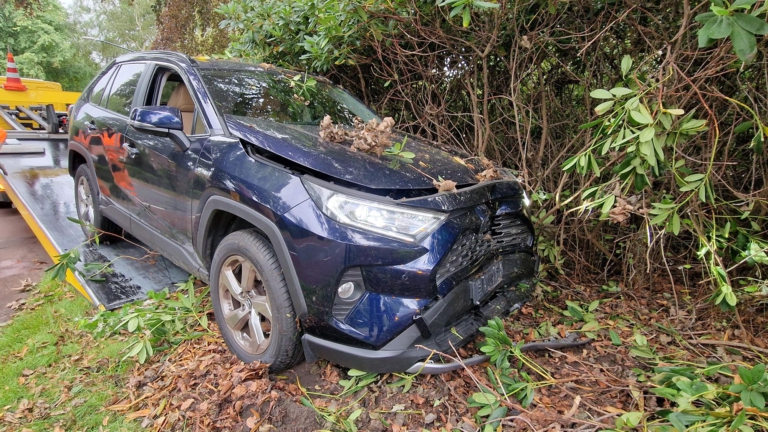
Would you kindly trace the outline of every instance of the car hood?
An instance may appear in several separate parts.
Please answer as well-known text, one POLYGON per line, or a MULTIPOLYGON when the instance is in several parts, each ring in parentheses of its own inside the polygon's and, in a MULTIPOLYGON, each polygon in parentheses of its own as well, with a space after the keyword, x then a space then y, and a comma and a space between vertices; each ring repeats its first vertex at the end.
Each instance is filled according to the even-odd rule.
MULTIPOLYGON (((479 162, 468 166, 459 158, 415 138, 408 136, 405 150, 416 154, 413 163, 405 163, 392 156, 369 154, 351 150, 349 144, 338 144, 323 140, 319 136, 320 126, 292 125, 254 118, 226 115, 225 120, 231 134, 265 150, 312 170, 334 178, 372 189, 433 189, 432 179, 440 178, 455 181, 460 187, 478 183, 475 175, 483 169, 479 162)), ((392 137, 394 141, 401 141, 405 135, 395 131, 392 137)))

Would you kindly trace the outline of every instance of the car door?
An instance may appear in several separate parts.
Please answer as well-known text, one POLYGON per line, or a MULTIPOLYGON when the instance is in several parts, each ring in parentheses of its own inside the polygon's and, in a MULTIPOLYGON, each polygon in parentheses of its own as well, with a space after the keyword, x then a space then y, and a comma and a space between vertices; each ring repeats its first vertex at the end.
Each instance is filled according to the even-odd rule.
POLYGON ((192 198, 190 193, 199 152, 209 137, 208 128, 195 102, 194 94, 188 91, 181 100, 178 96, 184 88, 189 89, 180 71, 176 68, 169 65, 153 64, 150 69, 150 78, 145 81, 141 106, 156 106, 171 105, 181 109, 185 132, 189 142, 189 149, 183 149, 168 136, 160 136, 143 131, 129 125, 125 133, 126 144, 132 154, 126 158, 125 164, 133 182, 134 193, 142 209, 134 215, 137 220, 167 238, 177 243, 189 252, 192 253, 191 226, 192 198))
POLYGON ((81 130, 85 135, 86 148, 96 156, 95 169, 101 195, 127 213, 135 213, 139 207, 135 198, 133 183, 124 165, 126 151, 123 146, 128 117, 139 81, 147 63, 143 62, 134 62, 115 65, 110 81, 104 88, 100 87, 101 81, 94 87, 90 102, 83 110, 83 126, 81 130), (99 103, 93 103, 97 98, 99 103))

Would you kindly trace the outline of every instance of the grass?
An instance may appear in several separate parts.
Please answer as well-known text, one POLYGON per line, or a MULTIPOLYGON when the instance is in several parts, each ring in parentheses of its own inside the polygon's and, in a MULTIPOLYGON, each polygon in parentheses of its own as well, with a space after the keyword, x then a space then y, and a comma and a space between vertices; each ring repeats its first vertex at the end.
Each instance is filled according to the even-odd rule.
POLYGON ((119 431, 139 429, 139 422, 127 422, 120 414, 103 409, 113 403, 113 398, 130 372, 134 362, 119 362, 127 342, 113 338, 97 341, 77 328, 77 319, 93 312, 92 305, 71 287, 48 278, 39 284, 27 304, 39 304, 35 308, 18 313, 10 323, 0 329, 0 430, 17 430, 21 428, 36 430, 53 430, 58 427, 64 430, 108 430, 119 431), (14 413, 20 423, 16 424, 3 421, 2 416, 14 413))

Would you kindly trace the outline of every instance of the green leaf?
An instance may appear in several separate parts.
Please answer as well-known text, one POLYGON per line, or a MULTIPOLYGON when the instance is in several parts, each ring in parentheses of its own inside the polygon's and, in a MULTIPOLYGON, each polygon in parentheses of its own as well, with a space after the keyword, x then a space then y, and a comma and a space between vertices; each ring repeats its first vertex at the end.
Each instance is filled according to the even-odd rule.
POLYGON ((760 382, 762 379, 765 373, 766 367, 766 365, 761 363, 756 365, 751 369, 750 373, 752 378, 752 382, 756 384, 760 382))
POLYGON ((85 224, 85 222, 81 221, 81 220, 70 217, 67 217, 67 218, 69 221, 79 225, 84 226, 85 224))
POLYGON ((746 389, 740 393, 741 400, 744 405, 744 406, 748 407, 752 406, 752 404, 751 397, 752 393, 750 390, 746 389))
POLYGON ((640 133, 639 138, 638 136, 640 142, 647 142, 652 140, 655 135, 656 130, 652 127, 647 127, 640 133))
POLYGON ((635 121, 638 123, 642 124, 647 125, 652 123, 652 119, 647 116, 639 111, 635 110, 631 110, 633 111, 630 111, 630 117, 635 121))
POLYGON ((123 359, 127 358, 132 357, 138 354, 141 349, 143 348, 143 344, 141 341, 137 341, 133 346, 132 348, 126 355, 123 359))
POLYGON ((697 130, 702 128, 707 124, 706 120, 698 119, 692 119, 690 120, 689 120, 680 127, 681 132, 682 131, 692 131, 697 130))
POLYGON ((362 414, 363 410, 362 408, 359 408, 352 413, 351 413, 347 419, 348 422, 353 423, 354 423, 357 418, 362 414))
POLYGON ((746 410, 741 410, 739 414, 730 425, 730 430, 736 430, 738 429, 745 423, 746 419, 746 410))
POLYGON ((764 410, 766 402, 765 398, 762 393, 756 391, 752 391, 751 396, 751 402, 754 407, 760 410, 764 410))
POLYGON ((754 126, 754 122, 752 121, 747 121, 740 124, 734 128, 734 133, 737 134, 743 133, 750 130, 754 126))
POLYGON ((740 8, 749 8, 757 2, 757 0, 735 0, 731 5, 731 9, 740 8))
POLYGON ((626 426, 635 428, 640 422, 642 418, 643 414, 642 412, 627 412, 620 417, 623 421, 626 426))
POLYGON ((714 24, 709 31, 709 37, 713 39, 722 39, 729 36, 733 28, 733 19, 729 16, 719 16, 714 24))
POLYGON ((762 19, 745 13, 736 13, 733 15, 733 19, 737 25, 750 33, 757 35, 764 35, 768 34, 768 23, 762 19))
POLYGON ((581 125, 580 124, 579 129, 582 130, 589 129, 595 126, 602 124, 604 121, 603 119, 598 119, 581 125))
POLYGON ((498 9, 500 4, 484 1, 475 0, 473 3, 474 6, 476 6, 484 8, 489 8, 498 9))
POLYGON ((672 231, 675 235, 679 235, 681 223, 679 215, 676 212, 672 214, 671 224, 672 230, 672 231))
MULTIPOLYGON (((608 214, 613 207, 615 202, 615 196, 611 194, 607 196, 601 208, 601 212, 603 215, 608 214)), ((593 309, 589 309, 590 312, 593 309)), ((592 306, 591 304, 590 307, 592 306)))
POLYGON ((601 115, 605 113, 614 105, 614 101, 608 101, 598 105, 594 110, 599 115, 601 115))
POLYGON ((707 21, 702 28, 698 30, 699 40, 699 47, 702 48, 709 45, 702 45, 702 39, 711 40, 710 33, 712 28, 715 24, 717 22, 717 18, 712 18, 707 21))
POLYGON ((696 182, 701 180, 705 178, 705 174, 693 174, 684 178, 684 179, 687 183, 696 182))
POLYGON ((588 312, 592 312, 598 308, 600 304, 600 300, 593 300, 588 306, 588 312))
POLYGON ((132 333, 133 332, 137 329, 138 325, 138 319, 137 317, 133 317, 128 321, 127 326, 127 330, 132 333))
POLYGON ((755 35, 749 32, 739 25, 733 27, 731 34, 731 39, 733 44, 734 50, 739 58, 746 63, 751 62, 754 58, 757 51, 755 35))
POLYGON ((497 398, 492 394, 488 393, 476 392, 471 396, 474 401, 481 404, 485 405, 489 405, 497 401, 497 398))
POLYGON ((716 17, 716 15, 712 12, 708 12, 697 15, 694 20, 700 23, 705 23, 711 19, 716 17))
POLYGON ((685 111, 681 109, 667 109, 666 112, 672 115, 676 116, 680 116, 685 114, 685 111))
POLYGON ((704 29, 703 28, 698 31, 698 44, 699 48, 704 48, 712 46, 715 42, 715 40, 709 37, 709 33, 704 31, 704 29))
POLYGON ((610 90, 611 94, 617 97, 621 97, 629 94, 633 94, 635 92, 634 91, 625 87, 615 87, 610 90))
POLYGON ((590 94, 591 97, 597 99, 613 99, 614 97, 612 93, 606 90, 602 89, 595 89, 597 90, 593 90, 590 94))
POLYGON ((687 427, 686 426, 694 422, 706 419, 706 417, 697 415, 690 414, 682 412, 675 412, 669 415, 668 419, 672 424, 678 431, 682 432, 686 431, 687 427))
POLYGON ((348 371, 348 375, 353 377, 357 377, 362 376, 367 374, 368 372, 363 371, 355 369, 351 369, 348 371))
POLYGON ((622 58, 621 62, 621 66, 622 76, 625 77, 629 72, 632 66, 633 62, 633 61, 630 55, 626 55, 622 58))
POLYGON ((609 335, 613 345, 616 346, 621 346, 622 342, 619 336, 614 330, 609 330, 609 335))
POLYGON ((463 27, 465 27, 465 28, 469 26, 471 17, 470 16, 470 11, 469 7, 464 7, 463 14, 463 27))

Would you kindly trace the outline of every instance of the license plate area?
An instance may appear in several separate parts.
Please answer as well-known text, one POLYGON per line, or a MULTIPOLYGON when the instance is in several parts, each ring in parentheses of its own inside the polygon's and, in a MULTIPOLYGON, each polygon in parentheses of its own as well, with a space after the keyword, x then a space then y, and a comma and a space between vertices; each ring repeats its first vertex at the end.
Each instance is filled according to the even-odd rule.
POLYGON ((502 261, 499 260, 487 267, 481 274, 469 281, 470 285, 470 293, 472 301, 475 305, 479 305, 483 299, 497 287, 501 282, 503 278, 503 268, 502 261))

